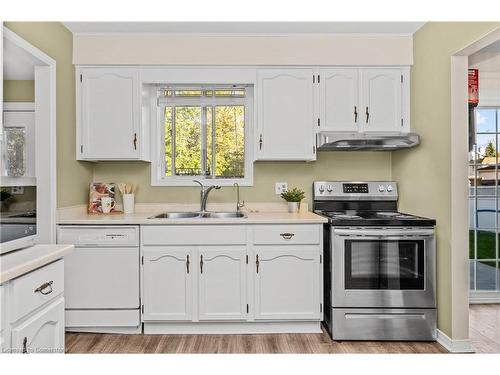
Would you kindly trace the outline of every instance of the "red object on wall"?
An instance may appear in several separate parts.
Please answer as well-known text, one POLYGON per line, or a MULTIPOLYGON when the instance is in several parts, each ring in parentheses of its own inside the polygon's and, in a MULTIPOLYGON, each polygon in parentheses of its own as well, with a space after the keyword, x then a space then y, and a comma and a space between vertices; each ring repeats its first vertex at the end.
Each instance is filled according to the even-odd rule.
POLYGON ((479 91, 478 93, 479 86, 478 75, 479 77, 478 69, 469 69, 468 72, 468 103, 471 104, 477 105, 479 102, 479 91))

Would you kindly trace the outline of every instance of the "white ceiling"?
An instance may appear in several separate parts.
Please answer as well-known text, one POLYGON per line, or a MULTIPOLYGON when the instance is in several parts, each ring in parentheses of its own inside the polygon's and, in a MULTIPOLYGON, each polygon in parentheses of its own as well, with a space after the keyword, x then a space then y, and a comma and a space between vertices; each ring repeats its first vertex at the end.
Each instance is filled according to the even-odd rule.
POLYGON ((214 35, 249 34, 263 35, 276 34, 384 34, 411 35, 422 26, 425 22, 64 22, 65 26, 74 34, 182 34, 186 35, 210 34, 214 35))
POLYGON ((11 41, 4 37, 3 42, 3 75, 5 80, 34 80, 34 69, 35 65, 45 65, 45 64, 25 50, 16 45, 11 41))

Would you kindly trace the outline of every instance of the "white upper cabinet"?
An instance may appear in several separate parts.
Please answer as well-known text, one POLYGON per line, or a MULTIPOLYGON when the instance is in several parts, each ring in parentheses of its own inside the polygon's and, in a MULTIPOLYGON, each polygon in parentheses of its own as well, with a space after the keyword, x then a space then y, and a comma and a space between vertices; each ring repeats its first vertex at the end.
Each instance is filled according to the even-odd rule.
POLYGON ((397 69, 363 69, 361 72, 361 101, 360 105, 362 110, 361 117, 362 128, 364 132, 401 132, 403 127, 402 106, 402 94, 403 76, 401 70, 397 69))
POLYGON ((321 125, 321 130, 358 132, 360 118, 359 114, 358 79, 358 69, 354 69, 333 68, 331 69, 320 69, 320 115, 322 120, 321 125))
POLYGON ((199 287, 199 320, 246 320, 247 316, 246 309, 247 304, 246 291, 246 249, 243 245, 242 247, 229 247, 225 248, 217 247, 212 247, 204 248, 199 251, 199 287))
POLYGON ((139 73, 137 69, 111 68, 80 68, 77 72, 77 159, 82 160, 146 160, 145 153, 147 142, 141 128, 140 115, 141 111, 140 92, 138 81, 139 73))
POLYGON ((258 88, 257 92, 258 100, 257 116, 258 120, 256 139, 257 160, 314 160, 316 156, 314 135, 317 118, 315 111, 314 94, 315 86, 313 82, 314 69, 258 69, 258 88))
POLYGON ((321 131, 356 132, 409 132, 409 68, 325 68, 320 70, 320 92, 319 97, 320 107, 321 131))

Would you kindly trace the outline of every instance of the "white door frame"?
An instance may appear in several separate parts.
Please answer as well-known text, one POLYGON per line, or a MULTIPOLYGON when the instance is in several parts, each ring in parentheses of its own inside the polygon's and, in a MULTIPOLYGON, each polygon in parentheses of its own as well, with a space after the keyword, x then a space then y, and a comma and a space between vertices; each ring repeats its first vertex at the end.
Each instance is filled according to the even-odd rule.
POLYGON ((451 183, 451 277, 452 329, 452 341, 461 342, 461 352, 465 350, 464 342, 468 341, 470 347, 469 334, 469 274, 468 235, 469 225, 468 220, 469 216, 468 211, 468 143, 468 57, 488 45, 500 39, 500 28, 497 28, 480 39, 464 48, 451 56, 451 183))
MULTIPOLYGON (((56 61, 4 26, 0 35, 2 42, 2 47, 4 38, 35 57, 38 61, 35 66, 35 122, 37 131, 35 151, 36 163, 37 195, 37 243, 54 244, 56 240, 56 115, 56 61)), ((0 111, 3 111, 3 101, 0 99, 0 111)))

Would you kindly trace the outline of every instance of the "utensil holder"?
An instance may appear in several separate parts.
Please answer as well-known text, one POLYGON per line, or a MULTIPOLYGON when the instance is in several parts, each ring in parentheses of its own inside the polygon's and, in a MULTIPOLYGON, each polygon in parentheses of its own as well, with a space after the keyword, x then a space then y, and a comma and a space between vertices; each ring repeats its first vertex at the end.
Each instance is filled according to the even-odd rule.
POLYGON ((124 194, 122 195, 123 205, 123 209, 124 213, 134 213, 135 197, 135 195, 133 194, 124 194))

